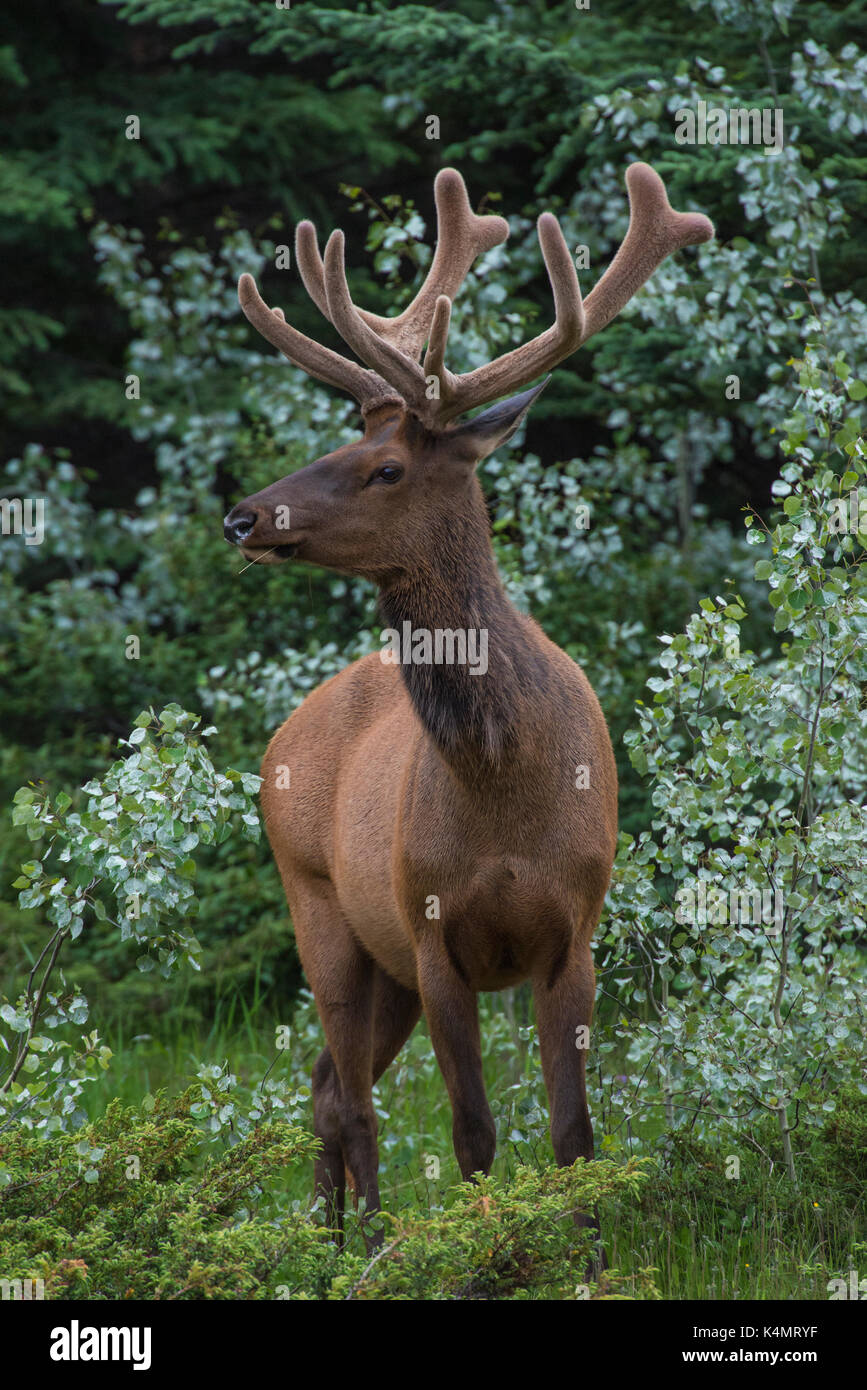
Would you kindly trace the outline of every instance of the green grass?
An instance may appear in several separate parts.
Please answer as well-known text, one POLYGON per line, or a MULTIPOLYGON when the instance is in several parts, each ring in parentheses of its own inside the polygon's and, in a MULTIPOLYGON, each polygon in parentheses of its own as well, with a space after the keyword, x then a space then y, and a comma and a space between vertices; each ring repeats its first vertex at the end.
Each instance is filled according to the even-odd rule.
MULTIPOLYGON (((664 1299, 827 1299, 827 1281, 860 1264, 867 1270, 867 1220, 862 1169, 867 1159, 836 1150, 820 1129, 802 1139, 798 1155, 801 1184, 796 1191, 782 1170, 730 1135, 699 1143, 685 1131, 672 1143, 658 1123, 625 1143, 610 1135, 604 1145, 609 1156, 655 1154, 658 1165, 639 1202, 614 1206, 606 1215, 603 1234, 611 1267, 632 1277, 651 1267, 664 1299), (737 1181, 725 1178, 726 1157, 735 1151, 741 1156, 741 1176, 737 1181)), ((226 1063, 242 1083, 253 1084, 267 1072, 306 1086, 322 1043, 321 1029, 308 995, 295 1011, 289 1049, 276 1049, 277 1021, 239 999, 222 1002, 208 1028, 172 1030, 163 1016, 160 1036, 114 1034, 106 1039, 115 1052, 111 1068, 86 1090, 88 1113, 95 1119, 113 1097, 137 1106, 146 1094, 165 1088, 171 1095, 186 1088, 201 1063, 226 1063)), ((440 1211, 460 1177, 451 1144, 451 1112, 423 1020, 377 1088, 383 1207, 391 1214, 440 1211)), ((547 1109, 525 996, 482 999, 485 1082, 500 1134, 493 1176, 507 1181, 521 1163, 543 1168, 554 1161, 547 1130, 547 1109)), ((286 1171, 281 1197, 305 1210, 312 1198, 312 1172, 303 1164, 286 1171)), ((350 1223, 350 1248, 360 1247, 359 1230, 350 1223)), ((301 1122, 313 1124, 309 1101, 301 1122)), ((773 1157, 773 1131, 763 1145, 773 1157)), ((623 1064, 610 1057, 605 1065, 618 1069, 623 1064)))

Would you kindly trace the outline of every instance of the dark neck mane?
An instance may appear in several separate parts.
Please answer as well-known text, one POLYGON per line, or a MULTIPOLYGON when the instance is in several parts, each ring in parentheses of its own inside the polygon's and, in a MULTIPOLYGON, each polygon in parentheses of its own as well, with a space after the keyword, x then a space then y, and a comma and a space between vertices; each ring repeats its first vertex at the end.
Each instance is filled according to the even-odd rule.
MULTIPOLYGON (((547 665, 543 651, 533 641, 526 624, 506 596, 492 552, 487 513, 478 483, 472 489, 472 506, 432 525, 426 552, 415 571, 384 588, 379 597, 384 626, 401 637, 401 673, 418 716, 445 758, 464 776, 505 762, 516 749, 519 724, 530 700, 545 691, 547 665), (437 632, 466 634, 472 664, 441 660, 428 663, 407 662, 407 634, 429 632, 432 644, 437 632)), ((446 637, 443 649, 447 652, 451 644, 446 637)))

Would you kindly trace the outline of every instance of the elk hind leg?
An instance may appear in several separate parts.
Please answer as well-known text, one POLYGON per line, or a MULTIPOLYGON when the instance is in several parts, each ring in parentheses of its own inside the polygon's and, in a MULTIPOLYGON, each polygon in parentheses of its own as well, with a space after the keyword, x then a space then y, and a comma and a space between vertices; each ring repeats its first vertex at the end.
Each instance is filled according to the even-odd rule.
POLYGON ((314 1161, 315 1194, 324 1198, 327 1226, 336 1233, 338 1246, 342 1247, 343 1243, 346 1172, 340 1137, 340 1084, 331 1051, 325 1047, 313 1068, 312 1078, 314 1131, 322 1146, 314 1161))

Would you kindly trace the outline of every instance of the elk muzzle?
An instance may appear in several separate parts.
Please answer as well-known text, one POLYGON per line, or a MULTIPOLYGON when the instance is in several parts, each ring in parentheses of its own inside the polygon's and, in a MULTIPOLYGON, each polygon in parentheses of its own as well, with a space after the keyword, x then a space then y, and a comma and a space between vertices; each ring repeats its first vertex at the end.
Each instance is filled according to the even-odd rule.
POLYGON ((226 516, 223 525, 224 537, 229 543, 238 547, 246 558, 262 563, 278 563, 293 557, 297 549, 297 543, 279 542, 275 544, 268 538, 258 539, 254 534, 261 519, 260 515, 247 501, 236 505, 226 516))

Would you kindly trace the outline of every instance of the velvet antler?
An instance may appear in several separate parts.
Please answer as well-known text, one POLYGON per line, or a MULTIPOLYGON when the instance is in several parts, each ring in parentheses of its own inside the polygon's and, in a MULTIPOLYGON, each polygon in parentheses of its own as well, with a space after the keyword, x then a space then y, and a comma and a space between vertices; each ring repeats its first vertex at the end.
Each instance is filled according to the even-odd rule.
POLYGON ((509 226, 501 217, 473 215, 462 178, 455 169, 442 169, 434 185, 439 227, 437 250, 425 281, 412 303, 398 316, 389 320, 355 307, 346 280, 343 233, 333 232, 321 259, 313 224, 302 221, 296 232, 296 251, 303 282, 314 301, 370 371, 305 338, 286 323, 280 310, 267 310, 250 276, 242 276, 238 292, 244 312, 265 337, 310 374, 354 393, 365 413, 386 401, 402 401, 431 429, 441 429, 463 412, 501 397, 549 371, 613 319, 667 256, 688 245, 707 241, 715 234, 710 220, 699 213, 679 213, 671 208, 662 180, 648 164, 635 163, 626 172, 631 217, 627 234, 611 265, 583 304, 575 267, 556 217, 544 212, 537 221, 538 238, 554 296, 555 323, 531 341, 470 372, 454 376, 444 365, 452 302, 476 256, 505 240, 509 226), (435 378, 439 391, 430 396, 430 378, 435 378), (417 359, 427 342, 423 368, 417 359))

